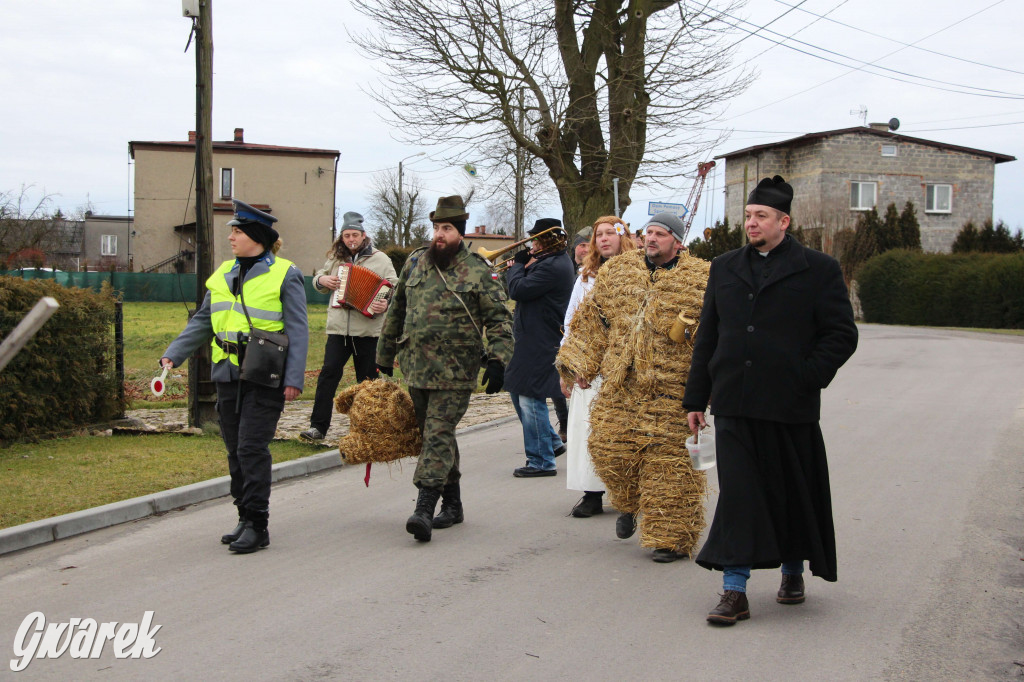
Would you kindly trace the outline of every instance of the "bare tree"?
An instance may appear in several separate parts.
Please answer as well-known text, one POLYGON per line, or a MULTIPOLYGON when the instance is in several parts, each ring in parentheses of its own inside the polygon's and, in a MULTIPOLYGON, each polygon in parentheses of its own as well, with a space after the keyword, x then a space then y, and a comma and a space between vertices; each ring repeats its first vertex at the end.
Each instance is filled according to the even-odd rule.
POLYGON ((723 12, 732 13, 743 0, 704 0, 691 15, 677 0, 418 0, 352 0, 357 10, 377 23, 380 33, 351 37, 385 66, 385 82, 374 95, 410 142, 445 144, 457 154, 470 147, 478 149, 502 136, 543 162, 560 198, 565 222, 578 227, 614 210, 613 179, 619 178, 620 207, 628 207, 630 187, 637 178, 663 183, 706 153, 716 140, 706 138, 704 125, 724 101, 743 90, 750 80, 743 70, 729 70, 729 49, 720 39, 728 28, 719 20, 723 12), (517 116, 521 93, 525 115, 517 116))
POLYGON ((0 264, 7 268, 55 266, 67 269, 73 261, 73 256, 81 252, 81 220, 68 220, 54 204, 52 195, 43 195, 37 199, 31 198, 30 187, 22 186, 19 191, 0 191, 0 264))
POLYGON ((428 213, 418 177, 410 173, 403 173, 400 199, 398 176, 396 171, 386 170, 374 176, 370 201, 372 214, 369 220, 376 246, 380 248, 393 245, 403 247, 418 244, 426 230, 425 225, 428 213))

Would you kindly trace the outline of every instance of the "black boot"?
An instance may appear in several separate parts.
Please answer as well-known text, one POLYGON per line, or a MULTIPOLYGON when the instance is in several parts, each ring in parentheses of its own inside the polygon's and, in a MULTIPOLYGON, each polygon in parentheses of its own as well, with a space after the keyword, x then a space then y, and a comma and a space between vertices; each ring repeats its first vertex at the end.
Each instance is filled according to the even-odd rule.
POLYGON ((269 546, 269 538, 268 523, 269 515, 268 511, 257 512, 249 511, 247 520, 244 528, 238 539, 229 545, 230 550, 239 554, 250 553, 269 546))
POLYGON ((571 511, 571 516, 578 518, 588 518, 594 515, 603 513, 603 492, 585 491, 583 498, 577 503, 571 511))
POLYGON ((451 527, 452 525, 462 523, 464 520, 463 508, 460 496, 460 485, 458 481, 454 483, 446 484, 442 490, 441 505, 440 513, 433 518, 432 525, 433 529, 441 529, 451 527))
POLYGON ((418 541, 429 542, 431 538, 432 522, 436 505, 442 493, 441 489, 431 488, 420 488, 415 511, 408 519, 406 525, 407 532, 413 535, 418 541))
POLYGON ((222 536, 221 539, 221 544, 229 544, 236 541, 242 533, 245 527, 246 520, 245 510, 241 507, 237 507, 238 517, 238 522, 235 528, 229 533, 222 536))

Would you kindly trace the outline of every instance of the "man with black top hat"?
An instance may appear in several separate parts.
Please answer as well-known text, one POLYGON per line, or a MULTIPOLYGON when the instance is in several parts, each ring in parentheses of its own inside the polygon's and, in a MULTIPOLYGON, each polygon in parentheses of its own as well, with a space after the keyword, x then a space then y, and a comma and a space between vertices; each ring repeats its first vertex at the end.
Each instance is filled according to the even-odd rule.
MULTIPOLYGON (((526 465, 514 469, 513 476, 523 478, 556 476, 555 457, 565 452, 565 444, 549 422, 547 398, 563 398, 554 361, 562 340, 562 325, 575 279, 575 270, 566 252, 561 249, 543 254, 541 245, 535 240, 531 248, 517 252, 506 276, 509 295, 516 302, 513 326, 515 350, 506 371, 505 384, 523 428, 526 465)), ((562 227, 558 218, 539 219, 528 233, 532 236, 554 227, 562 227)))
POLYGON ((704 411, 711 399, 715 419, 719 498, 712 526, 696 562, 708 569, 722 570, 724 591, 719 604, 706 617, 711 624, 730 625, 750 617, 745 585, 752 569, 782 567, 782 582, 776 598, 781 605, 805 602, 803 574, 806 559, 813 574, 831 582, 838 578, 826 452, 819 424, 821 392, 856 349, 858 335, 848 294, 836 259, 803 246, 788 235, 793 188, 779 176, 762 179, 747 198, 744 226, 750 243, 720 256, 712 262, 683 402, 692 431, 706 426, 704 411))
POLYGON ((401 272, 377 347, 377 364, 381 372, 392 376, 396 360, 408 385, 423 443, 413 480, 419 491, 415 510, 406 523, 406 530, 421 542, 431 541, 432 529, 447 528, 464 520, 461 496, 459 451, 454 433, 468 406, 482 364, 486 365, 483 382, 489 395, 501 390, 505 366, 513 354, 510 315, 504 304, 508 297, 483 257, 469 252, 463 242, 468 215, 461 196, 442 197, 429 216, 434 230, 431 246, 412 251, 401 272), (443 505, 435 518, 434 512, 439 497, 443 505))
POLYGON ((228 455, 231 494, 238 511, 238 525, 220 539, 235 553, 250 553, 269 546, 268 520, 272 462, 269 447, 286 400, 292 401, 302 392, 308 341, 308 332, 305 289, 301 271, 289 261, 275 255, 281 243, 273 225, 278 218, 235 199, 229 241, 235 258, 222 263, 206 282, 207 292, 203 302, 181 334, 170 344, 160 361, 163 367, 177 367, 207 341, 213 346, 211 378, 217 387, 219 424, 228 455), (240 379, 239 370, 250 334, 250 320, 254 329, 286 334, 289 340, 282 382, 273 388, 240 379))

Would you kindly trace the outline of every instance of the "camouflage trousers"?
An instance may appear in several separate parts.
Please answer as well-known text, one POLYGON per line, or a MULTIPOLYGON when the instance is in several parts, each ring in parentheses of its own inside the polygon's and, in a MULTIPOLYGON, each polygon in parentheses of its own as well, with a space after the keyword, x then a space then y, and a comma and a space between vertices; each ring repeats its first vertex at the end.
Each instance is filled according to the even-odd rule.
POLYGON ((458 482, 461 476, 459 468, 459 452, 455 434, 456 428, 467 410, 472 390, 437 390, 409 387, 409 393, 412 399, 417 422, 422 435, 423 443, 413 481, 418 488, 443 488, 445 484, 458 482))

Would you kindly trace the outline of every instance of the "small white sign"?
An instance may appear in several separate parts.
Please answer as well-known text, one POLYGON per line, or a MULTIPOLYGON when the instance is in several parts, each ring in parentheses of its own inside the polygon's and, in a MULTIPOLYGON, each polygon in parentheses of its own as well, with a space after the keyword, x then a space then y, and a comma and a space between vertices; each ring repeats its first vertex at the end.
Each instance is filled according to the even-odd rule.
POLYGON ((652 216, 664 212, 671 213, 681 218, 683 218, 688 212, 688 210, 684 204, 657 202, 649 202, 649 210, 648 214, 652 216))

